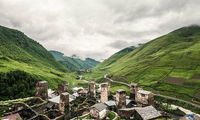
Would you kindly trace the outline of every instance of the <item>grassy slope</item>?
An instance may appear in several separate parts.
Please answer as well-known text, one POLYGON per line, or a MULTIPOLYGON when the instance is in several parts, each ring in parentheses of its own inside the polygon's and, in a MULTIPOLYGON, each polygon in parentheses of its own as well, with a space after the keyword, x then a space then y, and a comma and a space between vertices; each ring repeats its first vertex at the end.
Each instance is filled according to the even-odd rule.
POLYGON ((122 57, 126 55, 135 49, 137 47, 131 46, 126 48, 125 48, 114 54, 110 57, 108 57, 110 58, 105 60, 105 61, 98 65, 98 68, 105 68, 115 62, 122 57))
POLYGON ((67 69, 56 61, 53 57, 45 48, 35 41, 31 39, 25 35, 21 32, 1 26, 0 27, 0 72, 7 72, 11 71, 18 70, 24 71, 34 76, 38 76, 36 77, 40 79, 38 80, 47 80, 49 84, 49 87, 54 88, 56 88, 58 83, 65 82, 67 81, 74 85, 77 83, 73 83, 71 82, 75 81, 75 76, 71 73, 69 73, 67 69))
POLYGON ((148 89, 158 91, 162 94, 174 96, 188 100, 190 101, 200 87, 200 78, 194 78, 194 75, 200 75, 200 32, 200 26, 190 26, 188 27, 184 27, 174 31, 168 34, 151 41, 137 48, 130 53, 119 59, 111 64, 105 62, 109 61, 108 60, 102 63, 95 68, 102 69, 107 71, 114 76, 113 78, 117 80, 129 83, 133 82, 138 83, 142 86, 146 87, 148 89), (170 84, 165 81, 167 77, 184 78, 186 82, 182 85, 170 84), (104 66, 105 63, 108 66, 104 66), (159 80, 160 84, 157 84, 159 80))
POLYGON ((67 68, 74 72, 75 71, 79 70, 80 69, 89 69, 99 64, 101 62, 99 62, 95 60, 90 58, 86 58, 85 60, 77 59, 79 58, 74 58, 66 56, 64 56, 64 54, 57 51, 50 51, 50 52, 54 57, 54 58, 67 68))

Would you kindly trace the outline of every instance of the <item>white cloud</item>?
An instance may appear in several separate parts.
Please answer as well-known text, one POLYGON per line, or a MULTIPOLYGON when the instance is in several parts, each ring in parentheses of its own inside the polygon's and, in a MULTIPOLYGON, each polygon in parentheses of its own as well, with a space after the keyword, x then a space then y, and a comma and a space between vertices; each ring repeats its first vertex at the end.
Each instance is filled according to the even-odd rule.
POLYGON ((6 26, 18 29, 43 45, 49 50, 57 50, 69 56, 73 54, 83 57, 91 57, 100 60, 108 57, 122 48, 146 42, 169 32, 177 28, 193 24, 200 24, 199 20, 200 18, 200 0, 169 0, 165 1, 161 0, 88 0, 36 0, 32 1, 28 0, 0 0, 0 25, 6 26))

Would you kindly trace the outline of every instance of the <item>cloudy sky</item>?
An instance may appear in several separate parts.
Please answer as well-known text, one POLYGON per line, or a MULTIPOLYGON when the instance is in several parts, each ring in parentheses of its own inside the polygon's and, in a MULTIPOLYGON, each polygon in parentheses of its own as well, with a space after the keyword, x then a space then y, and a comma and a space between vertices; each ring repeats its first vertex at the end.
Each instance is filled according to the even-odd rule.
POLYGON ((109 56, 123 48, 141 43, 145 43, 155 38, 165 34, 177 28, 194 24, 200 24, 200 0, 0 0, 0 25, 1 25, 17 29, 23 32, 30 37, 37 41, 49 50, 56 50, 62 52, 68 56, 75 54, 84 58, 89 57, 99 60, 108 58, 109 56))

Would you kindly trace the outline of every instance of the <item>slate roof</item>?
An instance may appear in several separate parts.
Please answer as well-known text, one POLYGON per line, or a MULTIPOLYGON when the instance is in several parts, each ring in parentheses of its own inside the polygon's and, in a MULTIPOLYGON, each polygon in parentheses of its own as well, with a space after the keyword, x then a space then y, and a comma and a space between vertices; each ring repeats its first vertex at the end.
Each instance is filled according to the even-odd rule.
POLYGON ((98 103, 90 107, 92 108, 96 108, 99 112, 105 109, 107 109, 107 106, 105 104, 101 103, 98 103))
POLYGON ((156 110, 153 106, 146 106, 148 107, 135 108, 135 109, 139 115, 144 119, 142 120, 148 120, 160 117, 161 116, 160 112, 156 110))
POLYGON ((115 101, 111 100, 108 101, 103 104, 106 104, 108 106, 116 106, 116 105, 115 101))

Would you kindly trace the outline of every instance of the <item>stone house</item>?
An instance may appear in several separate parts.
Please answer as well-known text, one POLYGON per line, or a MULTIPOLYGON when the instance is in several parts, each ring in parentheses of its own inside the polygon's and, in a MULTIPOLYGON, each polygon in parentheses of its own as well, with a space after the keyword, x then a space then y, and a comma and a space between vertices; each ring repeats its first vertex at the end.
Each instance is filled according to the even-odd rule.
POLYGON ((90 107, 90 114, 91 118, 97 119, 100 120, 104 119, 108 114, 107 106, 105 104, 101 103, 98 103, 90 107))
POLYGON ((138 92, 137 90, 136 96, 136 100, 135 100, 138 105, 139 106, 143 106, 154 105, 154 94, 151 92, 143 90, 139 90, 138 92))

